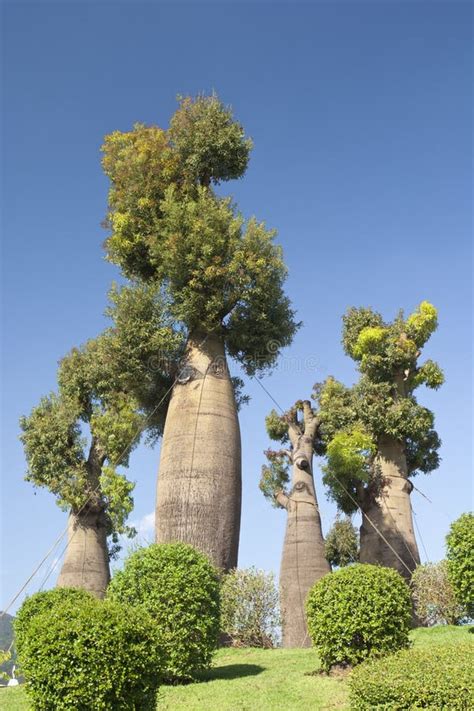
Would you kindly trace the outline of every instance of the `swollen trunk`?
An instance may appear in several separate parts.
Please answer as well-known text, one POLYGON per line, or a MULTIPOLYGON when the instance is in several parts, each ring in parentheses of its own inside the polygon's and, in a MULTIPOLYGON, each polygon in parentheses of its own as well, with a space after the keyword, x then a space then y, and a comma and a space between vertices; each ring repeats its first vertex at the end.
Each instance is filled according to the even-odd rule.
POLYGON ((57 587, 74 587, 84 589, 99 598, 104 597, 107 586, 110 580, 110 573, 108 556, 106 523, 103 511, 91 510, 86 510, 78 514, 71 511, 69 515, 68 526, 68 542, 66 554, 57 582, 57 587))
POLYGON ((156 543, 181 541, 188 543, 207 554, 217 567, 228 570, 237 566, 241 508, 241 453, 239 425, 233 388, 227 366, 223 342, 216 336, 198 334, 189 339, 185 365, 173 390, 166 420, 161 450, 156 507, 156 543))
POLYGON ((360 531, 360 561, 364 563, 380 564, 398 570, 406 579, 410 579, 411 573, 420 561, 419 554, 414 532, 410 496, 413 486, 407 478, 407 467, 403 444, 394 438, 385 437, 380 441, 376 465, 377 463, 382 479, 381 488, 375 497, 368 495, 363 507, 363 519, 360 531), (396 553, 395 554, 371 524, 371 520, 396 553))
MULTIPOLYGON (((287 516, 287 523, 280 572, 280 600, 282 619, 282 647, 308 647, 312 644, 306 626, 305 604, 307 595, 313 584, 331 570, 325 556, 325 550, 319 511, 311 468, 306 471, 293 464, 292 490, 286 502, 287 516)), ((312 457, 312 443, 308 455, 308 462, 312 457)), ((294 461, 298 461, 295 456, 294 461)))

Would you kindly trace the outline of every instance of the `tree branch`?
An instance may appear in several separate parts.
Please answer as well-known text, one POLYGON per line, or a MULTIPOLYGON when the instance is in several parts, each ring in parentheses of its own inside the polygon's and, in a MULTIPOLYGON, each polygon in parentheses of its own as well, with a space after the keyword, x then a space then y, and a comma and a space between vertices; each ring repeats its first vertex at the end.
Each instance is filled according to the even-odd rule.
POLYGON ((276 493, 274 497, 276 501, 281 507, 286 509, 288 505, 289 497, 281 490, 277 492, 276 493))

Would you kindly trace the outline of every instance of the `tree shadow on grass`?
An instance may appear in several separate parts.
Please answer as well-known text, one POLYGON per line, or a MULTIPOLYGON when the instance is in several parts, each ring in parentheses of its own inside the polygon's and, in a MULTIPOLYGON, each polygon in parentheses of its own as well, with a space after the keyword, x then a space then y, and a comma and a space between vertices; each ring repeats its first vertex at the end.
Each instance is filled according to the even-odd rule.
POLYGON ((211 669, 199 675, 199 682, 206 682, 216 680, 226 680, 235 679, 243 677, 258 675, 266 669, 260 665, 250 664, 229 664, 211 668, 211 669))

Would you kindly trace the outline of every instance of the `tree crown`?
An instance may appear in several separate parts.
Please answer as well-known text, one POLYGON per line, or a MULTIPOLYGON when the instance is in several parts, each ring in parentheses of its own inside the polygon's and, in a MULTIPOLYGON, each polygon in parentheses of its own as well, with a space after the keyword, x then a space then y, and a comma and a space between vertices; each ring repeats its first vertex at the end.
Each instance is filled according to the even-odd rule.
POLYGON ((322 438, 326 446, 327 462, 324 468, 324 480, 329 488, 329 494, 346 513, 353 513, 364 489, 377 487, 377 453, 382 438, 392 438, 403 443, 407 462, 407 475, 413 476, 420 472, 428 473, 438 467, 440 440, 434 428, 434 414, 416 401, 415 390, 422 384, 437 390, 443 382, 443 373, 437 364, 429 359, 420 365, 418 361, 423 347, 437 326, 437 310, 425 300, 407 319, 401 311, 391 324, 384 322, 380 314, 368 308, 350 308, 343 318, 343 345, 346 353, 356 361, 360 375, 359 381, 350 389, 332 378, 315 387, 314 397, 320 408, 322 438))
POLYGON ((298 326, 288 299, 283 292, 286 270, 280 249, 274 242, 275 232, 253 218, 245 221, 229 198, 219 197, 211 185, 242 176, 246 168, 251 144, 240 124, 233 119, 231 110, 213 96, 182 99, 167 131, 138 124, 128 133, 115 132, 105 138, 103 167, 111 182, 107 223, 111 233, 106 242, 108 258, 120 266, 126 276, 143 281, 155 282, 168 297, 169 314, 189 332, 200 330, 218 334, 225 339, 229 354, 240 362, 249 375, 272 366, 281 347, 289 344, 298 326))

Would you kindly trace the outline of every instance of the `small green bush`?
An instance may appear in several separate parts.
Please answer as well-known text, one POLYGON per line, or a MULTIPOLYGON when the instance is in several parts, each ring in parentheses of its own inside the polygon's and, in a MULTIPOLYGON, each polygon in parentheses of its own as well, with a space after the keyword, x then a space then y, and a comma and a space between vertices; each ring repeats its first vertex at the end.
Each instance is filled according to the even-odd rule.
POLYGON ((359 560, 359 537, 358 533, 349 516, 344 518, 337 518, 333 525, 326 536, 325 543, 325 556, 327 560, 332 567, 344 567, 359 560))
POLYGON ((273 574, 251 568, 233 570, 224 576, 221 591, 221 630, 234 646, 262 647, 266 648, 274 646, 278 636, 276 627, 280 624, 279 611, 279 596, 275 584, 273 574))
POLYGON ((428 708, 434 711, 441 709, 452 710, 461 709, 466 710, 474 708, 474 697, 472 671, 474 664, 474 642, 460 642, 449 644, 404 650, 378 660, 368 660, 352 671, 349 681, 351 708, 355 711, 368 711, 374 709, 395 710, 428 708))
POLYGON ((355 564, 326 575, 313 586, 308 596, 306 607, 308 628, 312 641, 320 656, 322 668, 327 671, 334 665, 356 665, 371 656, 378 656, 408 646, 411 615, 411 601, 408 587, 399 573, 392 569, 368 564, 355 564))
POLYGON ((27 597, 18 611, 13 623, 16 646, 21 646, 24 638, 27 633, 32 620, 38 614, 51 610, 58 605, 64 602, 68 602, 81 604, 82 602, 92 600, 93 596, 85 590, 77 588, 65 588, 60 587, 45 591, 41 591, 27 597))
POLYGON ((133 553, 126 561, 123 569, 115 574, 109 586, 107 594, 108 598, 127 604, 144 607, 155 620, 164 656, 164 666, 167 679, 192 679, 198 671, 208 668, 217 645, 220 622, 220 583, 217 571, 203 554, 186 544, 175 543, 171 544, 154 544, 133 553))
POLYGON ((444 560, 437 563, 430 563, 416 566, 411 579, 411 586, 416 616, 424 624, 429 626, 441 624, 456 625, 465 615, 465 609, 457 602, 452 585, 448 577, 447 564, 444 560))
POLYGON ((474 513, 464 513, 450 526, 450 531, 446 539, 447 547, 448 575, 458 603, 463 606, 469 618, 474 618, 474 513))
POLYGON ((93 598, 87 599, 65 600, 34 615, 21 635, 18 647, 18 657, 27 682, 26 689, 36 711, 68 711, 72 710, 95 711, 135 711, 139 709, 154 709, 160 675, 158 641, 153 621, 145 611, 126 607, 110 601, 103 602, 93 598))

